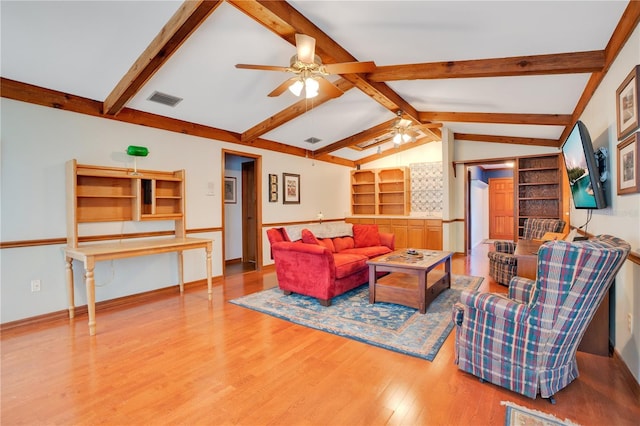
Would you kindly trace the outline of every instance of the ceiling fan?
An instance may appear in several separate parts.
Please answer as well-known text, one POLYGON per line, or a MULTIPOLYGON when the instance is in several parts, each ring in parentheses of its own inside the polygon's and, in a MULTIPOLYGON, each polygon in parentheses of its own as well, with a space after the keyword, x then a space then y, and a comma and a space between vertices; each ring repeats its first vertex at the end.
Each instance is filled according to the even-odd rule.
POLYGON ((375 70, 376 66, 374 62, 348 62, 332 64, 323 64, 319 56, 315 55, 315 38, 302 34, 295 34, 297 54, 291 57, 289 67, 261 65, 237 64, 235 68, 290 72, 296 75, 287 80, 274 89, 268 96, 273 97, 279 96, 288 89, 297 96, 303 95, 307 98, 316 97, 321 89, 330 98, 341 96, 344 92, 324 77, 330 74, 351 74, 366 73, 375 70))

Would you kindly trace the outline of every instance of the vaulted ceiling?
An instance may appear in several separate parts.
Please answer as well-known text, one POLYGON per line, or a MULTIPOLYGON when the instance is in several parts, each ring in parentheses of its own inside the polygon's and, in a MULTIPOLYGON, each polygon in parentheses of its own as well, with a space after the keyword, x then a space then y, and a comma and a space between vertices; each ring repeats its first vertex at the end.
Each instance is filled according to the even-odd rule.
POLYGON ((438 139, 443 126, 454 131, 455 139, 559 147, 616 55, 640 19, 640 2, 614 1, 268 1, 237 0, 217 1, 1 1, 1 96, 93 115, 349 165, 354 165, 438 139), (289 77, 289 73, 235 68, 237 63, 288 66, 295 49, 296 32, 316 38, 316 52, 324 63, 375 61, 376 69, 368 74, 331 75, 326 77, 345 93, 333 99, 321 92, 317 98, 300 99, 287 91, 278 97, 266 96, 289 77), (416 141, 395 147, 388 136, 399 111, 417 133, 416 141), (183 98, 174 108, 148 100, 155 91, 183 98))

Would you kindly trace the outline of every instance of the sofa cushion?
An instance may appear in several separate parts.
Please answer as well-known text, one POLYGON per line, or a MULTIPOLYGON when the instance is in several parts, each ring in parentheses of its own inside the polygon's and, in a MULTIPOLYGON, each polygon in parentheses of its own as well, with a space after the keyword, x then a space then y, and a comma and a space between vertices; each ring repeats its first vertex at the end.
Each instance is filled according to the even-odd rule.
POLYGON ((359 254, 341 253, 334 253, 335 271, 335 275, 336 279, 344 278, 355 273, 362 271, 363 268, 367 268, 367 257, 359 254))
POLYGON ((319 241, 311 231, 307 229, 303 229, 301 232, 302 240, 303 243, 320 245, 319 241))
POLYGON ((331 238, 325 238, 323 239, 318 239, 319 243, 322 245, 323 245, 333 253, 335 253, 335 247, 331 238))
POLYGON ((354 240, 356 248, 364 247, 377 246, 381 245, 379 232, 378 225, 374 224, 354 224, 353 227, 354 240))
POLYGON ((358 254, 366 256, 370 258, 383 255, 392 252, 390 248, 386 246, 381 245, 379 246, 363 247, 357 248, 347 249, 341 252, 347 254, 358 254))
POLYGON ((354 248, 355 246, 353 237, 336 237, 332 239, 334 244, 335 252, 338 253, 344 250, 354 248))

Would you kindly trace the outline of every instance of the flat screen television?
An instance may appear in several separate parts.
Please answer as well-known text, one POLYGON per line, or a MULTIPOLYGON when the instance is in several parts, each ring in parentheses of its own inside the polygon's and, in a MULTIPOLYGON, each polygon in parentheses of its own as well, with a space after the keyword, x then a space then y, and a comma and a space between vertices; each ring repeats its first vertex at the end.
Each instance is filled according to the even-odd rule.
POLYGON ((562 147, 563 154, 573 200, 576 209, 600 209, 606 207, 606 201, 599 168, 598 161, 594 152, 593 147, 589 133, 585 125, 581 121, 577 121, 562 147))

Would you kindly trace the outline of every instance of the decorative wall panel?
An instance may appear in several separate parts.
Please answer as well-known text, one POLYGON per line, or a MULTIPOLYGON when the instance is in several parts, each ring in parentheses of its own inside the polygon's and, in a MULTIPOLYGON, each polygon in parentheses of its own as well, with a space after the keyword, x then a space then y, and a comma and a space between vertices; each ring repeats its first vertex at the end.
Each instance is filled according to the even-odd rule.
POLYGON ((441 214, 443 209, 443 173, 442 162, 428 162, 426 163, 416 163, 408 165, 410 169, 411 193, 411 211, 429 214, 441 214))

